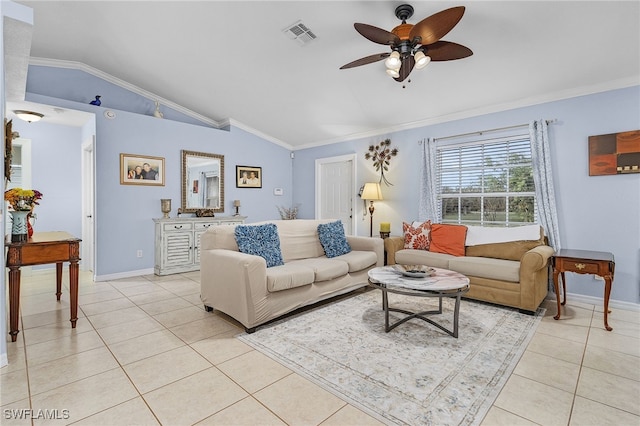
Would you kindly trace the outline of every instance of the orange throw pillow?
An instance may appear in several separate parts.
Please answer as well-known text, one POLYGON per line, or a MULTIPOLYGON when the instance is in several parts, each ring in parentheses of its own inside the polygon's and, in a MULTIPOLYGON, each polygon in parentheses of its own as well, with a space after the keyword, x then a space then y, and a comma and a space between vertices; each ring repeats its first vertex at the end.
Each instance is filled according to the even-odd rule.
POLYGON ((463 225, 439 224, 432 224, 431 227, 430 244, 429 251, 434 252, 454 255, 455 256, 465 256, 465 244, 467 229, 467 227, 463 225))
POLYGON ((410 224, 403 222, 404 242, 404 248, 408 249, 429 250, 430 244, 431 221, 427 221, 415 228, 410 224))

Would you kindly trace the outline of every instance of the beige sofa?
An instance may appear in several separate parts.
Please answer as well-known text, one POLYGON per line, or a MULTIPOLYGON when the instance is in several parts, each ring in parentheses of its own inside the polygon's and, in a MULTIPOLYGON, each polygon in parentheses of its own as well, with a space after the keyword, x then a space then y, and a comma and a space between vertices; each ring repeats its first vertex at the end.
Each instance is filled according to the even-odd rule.
POLYGON ((555 250, 546 244, 542 228, 540 228, 540 240, 522 240, 480 244, 471 246, 465 244, 465 256, 455 256, 448 254, 431 252, 426 250, 404 249, 404 237, 390 237, 385 240, 385 248, 388 264, 420 264, 452 270, 463 274, 470 279, 470 290, 464 297, 517 308, 524 312, 534 313, 548 293, 548 270, 549 260, 555 250))
POLYGON ((255 327, 301 307, 366 286, 368 281, 367 270, 384 264, 384 248, 382 238, 346 236, 352 252, 328 259, 318 238, 317 225, 331 220, 276 220, 261 223, 275 223, 277 228, 284 265, 267 268, 265 258, 240 252, 235 237, 235 226, 221 226, 211 227, 202 234, 200 242, 201 270, 201 299, 207 310, 217 309, 240 322, 249 333, 255 331, 255 327))

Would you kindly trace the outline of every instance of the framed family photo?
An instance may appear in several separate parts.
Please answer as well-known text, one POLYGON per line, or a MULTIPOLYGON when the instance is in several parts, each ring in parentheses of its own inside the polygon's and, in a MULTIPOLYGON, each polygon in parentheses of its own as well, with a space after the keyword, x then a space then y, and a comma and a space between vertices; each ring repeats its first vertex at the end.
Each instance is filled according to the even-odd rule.
POLYGON ((242 166, 236 165, 236 187, 241 188, 262 188, 262 172, 261 167, 242 166))
POLYGON ((120 184, 165 186, 165 159, 162 157, 158 157, 120 153, 120 184))

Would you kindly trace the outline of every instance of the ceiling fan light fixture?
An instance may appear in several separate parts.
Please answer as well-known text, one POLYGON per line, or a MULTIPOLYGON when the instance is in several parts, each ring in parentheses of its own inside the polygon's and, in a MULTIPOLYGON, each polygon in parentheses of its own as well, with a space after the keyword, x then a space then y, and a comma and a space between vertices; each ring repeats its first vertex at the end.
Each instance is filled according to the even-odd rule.
POLYGON ((18 118, 25 121, 29 122, 29 123, 38 121, 45 116, 43 114, 31 111, 21 110, 14 110, 14 112, 18 118))
POLYGON ((389 69, 395 70, 399 69, 401 65, 400 56, 399 52, 395 51, 393 51, 390 55, 385 61, 385 66, 389 69))
POLYGON ((394 78, 398 78, 399 76, 399 71, 396 69, 387 69, 386 72, 388 75, 394 78))
POLYGON ((423 51, 421 50, 420 50, 415 53, 414 57, 415 61, 415 68, 417 69, 421 69, 425 67, 430 63, 431 59, 429 56, 425 55, 423 51))

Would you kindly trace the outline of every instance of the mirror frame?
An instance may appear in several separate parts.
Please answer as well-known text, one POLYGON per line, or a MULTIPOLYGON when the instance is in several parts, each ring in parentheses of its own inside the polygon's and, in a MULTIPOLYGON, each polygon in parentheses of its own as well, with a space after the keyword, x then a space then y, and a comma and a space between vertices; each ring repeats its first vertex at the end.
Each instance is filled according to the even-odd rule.
POLYGON ((194 213, 199 210, 207 209, 207 207, 187 207, 187 196, 189 189, 187 179, 187 160, 192 157, 220 159, 220 208, 210 209, 217 213, 224 212, 224 155, 214 154, 194 151, 186 150, 181 150, 182 156, 181 168, 182 170, 181 177, 182 181, 181 190, 181 213, 194 213))

